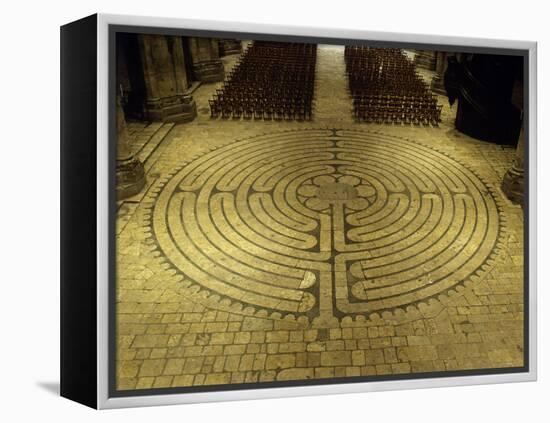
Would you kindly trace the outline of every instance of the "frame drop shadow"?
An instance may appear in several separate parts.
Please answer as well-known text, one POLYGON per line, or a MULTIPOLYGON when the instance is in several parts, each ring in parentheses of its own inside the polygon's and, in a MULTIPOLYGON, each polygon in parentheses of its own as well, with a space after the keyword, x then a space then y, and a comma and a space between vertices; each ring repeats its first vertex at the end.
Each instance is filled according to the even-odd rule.
POLYGON ((37 386, 47 392, 56 396, 60 396, 60 383, 57 381, 48 381, 44 382, 42 381, 38 381, 40 382, 36 382, 36 386, 37 386))

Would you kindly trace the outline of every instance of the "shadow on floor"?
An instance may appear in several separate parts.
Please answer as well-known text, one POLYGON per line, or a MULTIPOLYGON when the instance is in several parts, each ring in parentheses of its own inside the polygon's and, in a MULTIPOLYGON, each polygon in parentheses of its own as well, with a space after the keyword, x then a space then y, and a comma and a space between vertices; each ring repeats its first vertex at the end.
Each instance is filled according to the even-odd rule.
POLYGON ((52 381, 48 382, 37 382, 36 385, 51 394, 58 396, 60 395, 60 383, 56 381, 52 381))

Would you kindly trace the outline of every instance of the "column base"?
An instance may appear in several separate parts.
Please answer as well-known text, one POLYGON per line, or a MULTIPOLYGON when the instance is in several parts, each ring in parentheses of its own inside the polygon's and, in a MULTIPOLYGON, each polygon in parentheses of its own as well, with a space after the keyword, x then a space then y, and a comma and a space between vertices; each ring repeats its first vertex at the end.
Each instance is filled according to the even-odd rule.
POLYGON ((414 61, 417 66, 429 70, 435 70, 436 68, 436 57, 434 52, 427 52, 421 51, 416 54, 414 61))
POLYGON ((226 55, 239 54, 242 52, 242 46, 240 41, 239 40, 227 39, 223 39, 219 41, 220 47, 220 54, 224 56, 226 55))
POLYGON ((223 64, 219 58, 214 60, 205 61, 194 64, 193 70, 195 75, 198 80, 206 83, 211 82, 219 82, 223 81, 225 77, 225 73, 224 69, 223 64))
POLYGON ((179 123, 184 123, 192 121, 197 115, 196 103, 191 95, 178 95, 159 99, 149 100, 146 105, 148 119, 152 121, 157 121, 179 123))
POLYGON ((506 173, 503 178, 501 187, 504 193, 512 202, 522 205, 524 198, 524 172, 522 169, 518 169, 513 165, 506 173))
POLYGON ((117 160, 116 171, 116 188, 117 200, 121 200, 137 194, 143 189, 146 183, 146 178, 143 164, 137 158, 133 157, 125 160, 117 160))
POLYGON ((441 75, 437 74, 432 80, 431 85, 431 91, 438 94, 443 95, 447 95, 447 93, 444 84, 444 79, 441 75))

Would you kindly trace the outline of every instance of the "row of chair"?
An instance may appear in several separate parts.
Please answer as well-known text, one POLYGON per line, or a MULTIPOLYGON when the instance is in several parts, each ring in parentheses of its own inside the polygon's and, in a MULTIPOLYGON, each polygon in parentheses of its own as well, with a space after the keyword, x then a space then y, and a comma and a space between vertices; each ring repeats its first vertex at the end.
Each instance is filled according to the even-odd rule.
POLYGON ((399 49, 374 48, 363 46, 345 46, 345 53, 346 71, 348 76, 349 88, 353 100, 354 110, 354 118, 361 122, 394 123, 437 125, 441 120, 441 112, 442 106, 438 106, 436 97, 432 95, 427 85, 417 72, 414 63, 399 49))
POLYGON ((243 54, 234 68, 228 75, 222 87, 209 102, 212 118, 257 119, 298 120, 311 120, 311 114, 314 90, 316 55, 316 44, 261 42, 256 40, 243 54))

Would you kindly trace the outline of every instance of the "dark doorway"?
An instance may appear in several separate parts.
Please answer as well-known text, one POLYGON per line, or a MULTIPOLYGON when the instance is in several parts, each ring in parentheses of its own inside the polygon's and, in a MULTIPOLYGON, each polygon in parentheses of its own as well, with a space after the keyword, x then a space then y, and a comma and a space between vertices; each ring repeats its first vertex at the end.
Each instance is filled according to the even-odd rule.
POLYGON ((144 106, 146 99, 146 90, 140 53, 138 37, 136 34, 122 33, 118 33, 116 39, 117 77, 117 90, 121 96, 123 108, 127 119, 145 120, 144 106))
POLYGON ((193 81, 197 80, 193 70, 193 62, 190 48, 189 43, 189 38, 183 36, 182 41, 183 51, 184 57, 185 67, 187 78, 187 87, 190 87, 193 81))

